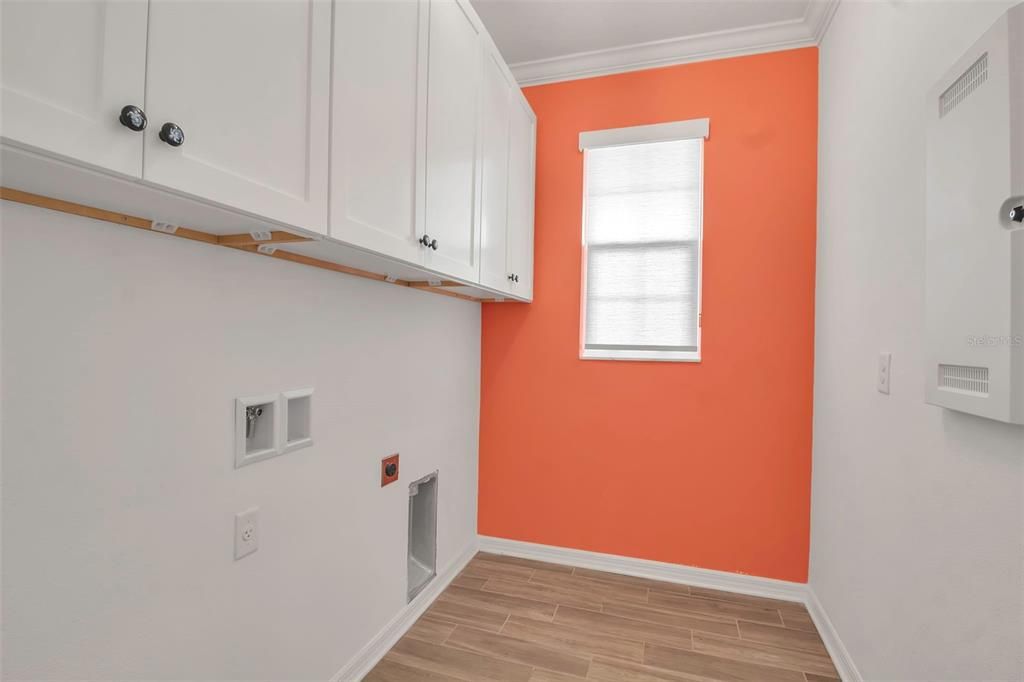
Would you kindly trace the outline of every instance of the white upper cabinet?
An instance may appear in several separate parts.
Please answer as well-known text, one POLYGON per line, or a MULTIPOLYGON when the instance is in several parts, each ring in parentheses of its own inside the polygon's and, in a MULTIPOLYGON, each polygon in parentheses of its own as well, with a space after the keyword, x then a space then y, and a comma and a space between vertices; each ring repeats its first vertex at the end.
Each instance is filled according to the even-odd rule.
MULTIPOLYGON (((46 2, 39 0, 3 0, 0 4, 0 100, 0 133, 6 140, 70 158, 122 174, 138 177, 142 174, 142 149, 144 132, 134 131, 119 122, 121 109, 131 105, 144 112, 146 53, 147 2, 80 0, 73 2, 46 2)), ((136 126, 143 120, 137 115, 127 122, 136 126)))
POLYGON ((261 0, 253 3, 230 0, 150 0, 146 92, 146 110, 151 120, 146 135, 143 177, 149 182, 284 223, 326 233, 327 223, 331 25, 331 0, 261 0))
MULTIPOLYGON (((245 225, 251 219, 317 232, 344 243, 413 266, 425 280, 449 278, 524 300, 532 296, 535 116, 468 0, 0 0, 0 136, 8 152, 50 165, 52 157, 135 182, 169 195, 227 209, 245 225)), ((138 195, 98 203, 103 208, 138 212, 138 195)), ((172 215, 145 215, 163 222, 189 221, 189 217, 172 215)), ((60 199, 70 185, 53 180, 52 197, 60 199)), ((5 181, 17 189, 17 171, 5 172, 5 181)))
POLYGON ((512 87, 498 55, 485 48, 480 129, 481 133, 481 260, 480 283, 486 286, 505 291, 511 291, 513 276, 506 269, 507 226, 509 189, 509 127, 512 87))
POLYGON ((424 265, 440 273, 475 282, 479 276, 479 228, 477 203, 479 175, 477 161, 479 88, 482 61, 479 28, 458 0, 431 0, 429 35, 429 81, 427 119, 427 146, 425 232, 424 265))
POLYGON ((535 183, 536 116, 522 97, 516 92, 511 110, 509 150, 509 181, 507 269, 515 277, 510 290, 516 296, 532 301, 533 294, 535 183))
POLYGON ((428 0, 402 0, 370 1, 336 0, 334 19, 333 103, 331 149, 330 236, 367 249, 412 262, 419 262, 425 255, 421 243, 425 173, 427 36, 429 7, 428 0))

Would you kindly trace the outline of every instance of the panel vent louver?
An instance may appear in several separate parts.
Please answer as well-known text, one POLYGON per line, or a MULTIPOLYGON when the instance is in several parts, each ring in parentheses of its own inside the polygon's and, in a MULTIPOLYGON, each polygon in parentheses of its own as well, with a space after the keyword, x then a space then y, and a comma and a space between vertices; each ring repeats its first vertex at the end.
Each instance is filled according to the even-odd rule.
POLYGON ((989 396, 989 368, 952 365, 939 365, 938 387, 942 389, 968 393, 980 396, 989 396))
POLYGON ((987 51, 973 64, 948 88, 942 94, 939 99, 939 112, 940 118, 944 117, 971 94, 987 80, 988 70, 988 56, 987 51))

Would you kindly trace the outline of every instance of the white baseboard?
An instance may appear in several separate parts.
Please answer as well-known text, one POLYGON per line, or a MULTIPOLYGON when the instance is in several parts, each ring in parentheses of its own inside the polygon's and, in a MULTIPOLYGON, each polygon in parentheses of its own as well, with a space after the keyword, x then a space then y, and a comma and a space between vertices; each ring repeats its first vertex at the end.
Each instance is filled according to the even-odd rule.
POLYGON ((862 682, 862 678, 822 606, 811 588, 807 584, 698 568, 661 562, 484 536, 479 537, 479 550, 483 551, 652 579, 801 603, 805 605, 841 677, 844 682, 862 682))
POLYGON ((481 536, 479 540, 479 550, 604 571, 733 592, 755 596, 805 603, 807 585, 800 583, 692 567, 662 562, 531 543, 491 537, 481 536))
POLYGON ((356 682, 364 677, 397 642, 447 586, 477 552, 477 543, 476 538, 411 602, 404 607, 395 617, 340 670, 331 678, 331 682, 356 682))
POLYGON ((805 604, 812 619, 824 643, 841 678, 845 682, 863 682, 863 678, 822 605, 811 587, 808 584, 805 604))

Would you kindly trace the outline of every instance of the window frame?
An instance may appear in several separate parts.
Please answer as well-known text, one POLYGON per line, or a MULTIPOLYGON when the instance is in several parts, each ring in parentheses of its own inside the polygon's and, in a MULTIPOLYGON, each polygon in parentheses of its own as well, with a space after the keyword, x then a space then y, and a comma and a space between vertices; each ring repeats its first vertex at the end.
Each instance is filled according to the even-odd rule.
MULTIPOLYGON (((702 362, 702 296, 703 284, 704 188, 705 142, 709 132, 709 120, 705 118, 633 127, 581 132, 579 146, 583 161, 581 248, 581 269, 579 355, 580 360, 643 361, 698 363, 702 362), (700 142, 698 173, 698 223, 696 246, 696 311, 697 315, 696 346, 685 349, 635 346, 588 348, 586 344, 587 286, 588 265, 587 220, 587 151, 593 149, 695 139, 700 142)), ((690 239, 679 243, 694 243, 690 239)))

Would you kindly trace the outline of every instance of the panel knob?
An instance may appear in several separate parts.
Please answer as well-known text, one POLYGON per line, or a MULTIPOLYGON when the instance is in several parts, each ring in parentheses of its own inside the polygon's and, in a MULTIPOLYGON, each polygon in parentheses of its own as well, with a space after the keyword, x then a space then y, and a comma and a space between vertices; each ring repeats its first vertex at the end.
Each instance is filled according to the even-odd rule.
POLYGON ((420 244, 430 249, 431 241, 428 235, 424 234, 419 241, 420 244))
POLYGON ((436 251, 438 248, 438 242, 436 239, 432 239, 430 243, 430 248, 436 251))
POLYGON ((162 127, 159 133, 159 138, 172 147, 178 147, 184 144, 185 138, 183 130, 176 124, 171 122, 167 122, 162 127))
POLYGON ((514 274, 514 280, 517 284, 519 281, 519 277, 517 273, 515 276, 514 274))
POLYGON ((1020 223, 1024 221, 1024 206, 1016 206, 1009 211, 1009 220, 1020 223))
POLYGON ((146 115, 142 109, 133 105, 127 105, 122 108, 119 118, 120 123, 131 130, 137 132, 145 129, 148 122, 146 115))
POLYGON ((388 463, 385 467, 385 472, 386 476, 390 477, 394 476, 397 470, 397 464, 393 463, 388 463))

